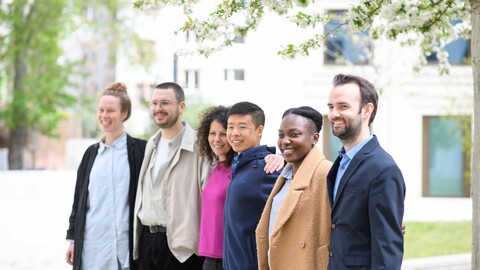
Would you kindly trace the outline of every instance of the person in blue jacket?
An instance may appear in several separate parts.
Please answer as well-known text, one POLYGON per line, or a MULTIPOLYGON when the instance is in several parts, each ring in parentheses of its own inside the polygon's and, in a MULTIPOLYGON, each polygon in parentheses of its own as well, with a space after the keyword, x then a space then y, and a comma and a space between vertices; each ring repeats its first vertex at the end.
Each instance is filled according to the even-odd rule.
POLYGON ((232 179, 227 189, 226 199, 224 209, 224 230, 223 265, 226 270, 257 270, 258 266, 255 230, 261 216, 264 206, 278 176, 279 172, 268 174, 262 170, 265 166, 265 157, 270 154, 275 153, 275 147, 269 147, 260 144, 265 121, 264 111, 258 106, 249 102, 240 102, 232 106, 227 115, 227 139, 233 150, 237 153, 232 164, 232 179))

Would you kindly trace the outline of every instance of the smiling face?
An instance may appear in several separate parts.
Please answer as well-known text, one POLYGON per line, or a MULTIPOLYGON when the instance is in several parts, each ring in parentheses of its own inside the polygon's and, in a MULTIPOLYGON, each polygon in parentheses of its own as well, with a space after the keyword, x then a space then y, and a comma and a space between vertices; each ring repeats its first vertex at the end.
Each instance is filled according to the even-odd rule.
POLYGON ((101 130, 108 135, 109 134, 115 135, 123 133, 123 123, 127 116, 127 112, 121 112, 120 98, 109 95, 105 95, 100 98, 98 105, 97 116, 98 123, 101 130))
POLYGON ((319 134, 314 131, 315 124, 310 120, 302 116, 295 114, 287 114, 282 120, 278 133, 278 139, 277 144, 286 161, 292 164, 294 168, 294 171, 296 171, 310 151, 315 145, 318 142, 319 134))
POLYGON ((328 116, 331 124, 333 134, 339 138, 344 143, 355 142, 365 127, 368 131, 368 121, 369 113, 367 113, 369 108, 365 107, 367 110, 360 108, 361 100, 359 86, 353 83, 349 83, 337 86, 333 88, 329 96, 328 106, 330 111, 328 116))
POLYGON ((219 161, 225 161, 227 154, 231 148, 227 140, 226 130, 223 126, 218 120, 214 120, 210 125, 209 135, 208 136, 208 140, 210 147, 214 153, 218 158, 219 161))
POLYGON ((235 152, 240 153, 260 145, 261 136, 263 131, 263 124, 256 127, 252 119, 251 115, 232 114, 228 117, 227 134, 228 141, 231 146, 235 152))
POLYGON ((152 95, 150 103, 150 108, 151 114, 155 123, 162 129, 167 129, 175 125, 180 120, 180 115, 183 111, 185 107, 185 102, 178 102, 174 90, 170 89, 154 89, 152 95))

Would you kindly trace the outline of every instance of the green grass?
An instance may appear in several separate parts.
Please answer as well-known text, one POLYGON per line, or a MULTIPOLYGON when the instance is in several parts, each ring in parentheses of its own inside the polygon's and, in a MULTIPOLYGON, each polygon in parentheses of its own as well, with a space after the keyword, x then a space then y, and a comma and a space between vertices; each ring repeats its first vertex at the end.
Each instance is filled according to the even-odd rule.
POLYGON ((425 257, 455 254, 467 253, 471 252, 472 238, 472 225, 471 221, 464 221, 460 222, 406 222, 407 230, 405 236, 405 250, 404 259, 420 258, 425 257))

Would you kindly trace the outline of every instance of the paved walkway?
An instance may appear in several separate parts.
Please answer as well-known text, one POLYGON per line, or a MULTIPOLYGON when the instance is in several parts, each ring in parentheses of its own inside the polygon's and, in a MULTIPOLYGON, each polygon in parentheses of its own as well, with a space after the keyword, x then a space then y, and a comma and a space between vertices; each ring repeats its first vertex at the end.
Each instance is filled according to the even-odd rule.
POLYGON ((471 256, 470 252, 465 254, 461 254, 442 256, 431 257, 425 258, 404 260, 402 266, 402 270, 456 270, 471 270, 471 256))
MULTIPOLYGON (((68 226, 68 219, 70 214, 75 180, 75 171, 55 171, 51 172, 39 171, 0 171, 0 232, 0 270, 21 270, 40 269, 71 270, 64 260, 68 244, 65 240, 65 233, 68 226)), ((404 260, 402 270, 471 270, 471 254, 460 254, 456 255, 404 260)))

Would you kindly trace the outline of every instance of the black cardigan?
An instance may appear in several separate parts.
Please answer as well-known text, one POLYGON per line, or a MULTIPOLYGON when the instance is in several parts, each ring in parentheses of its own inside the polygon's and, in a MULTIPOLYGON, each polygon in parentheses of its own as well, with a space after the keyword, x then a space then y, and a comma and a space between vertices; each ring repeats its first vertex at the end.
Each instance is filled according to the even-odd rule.
MULTIPOLYGON (((69 220, 69 228, 67 231, 66 239, 74 240, 74 264, 73 269, 77 270, 81 269, 81 262, 86 215, 86 207, 88 195, 89 177, 91 170, 99 148, 99 142, 90 146, 85 152, 77 172, 77 177, 71 214, 69 220)), ((132 137, 127 134, 127 144, 128 158, 130 170, 130 182, 128 198, 129 204, 129 239, 130 261, 130 266, 132 270, 136 269, 133 263, 133 220, 135 199, 139 175, 144 155, 146 145, 146 141, 132 137)))

